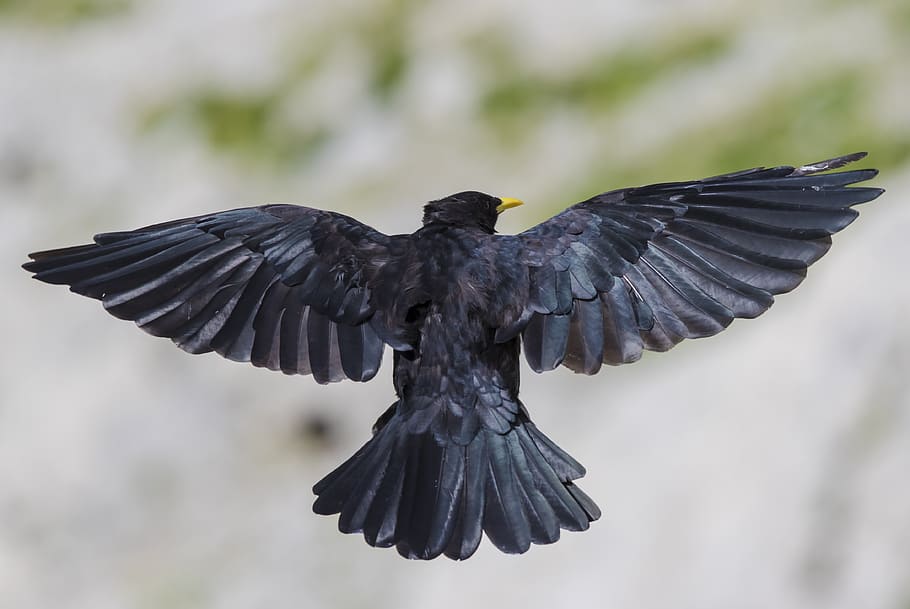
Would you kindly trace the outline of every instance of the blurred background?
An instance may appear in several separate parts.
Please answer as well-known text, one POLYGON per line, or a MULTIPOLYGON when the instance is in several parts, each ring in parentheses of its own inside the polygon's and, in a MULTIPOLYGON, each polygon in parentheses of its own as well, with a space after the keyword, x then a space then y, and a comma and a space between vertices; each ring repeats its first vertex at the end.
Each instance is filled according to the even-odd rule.
POLYGON ((557 3, 541 1, 293 0, 0 0, 0 280, 4 286, 0 370, 0 608, 153 608, 430 607, 775 608, 910 608, 910 334, 906 228, 910 223, 910 5, 905 0, 720 2, 707 0, 557 3), (705 176, 758 165, 801 164, 864 149, 888 193, 868 206, 794 294, 783 296, 761 320, 736 322, 726 333, 587 378, 560 371, 538 377, 525 368, 523 396, 538 426, 589 468, 581 485, 605 511, 589 531, 516 557, 502 555, 487 541, 469 562, 412 563, 337 532, 335 519, 311 514, 311 485, 365 442, 374 419, 393 401, 388 357, 375 382, 328 386, 206 356, 191 356, 105 314, 98 303, 31 280, 19 267, 29 251, 86 242, 92 234, 251 204, 292 201, 348 213, 387 233, 415 230, 423 202, 468 188, 521 198, 528 204, 503 216, 502 231, 519 231, 592 194, 623 186, 705 176))

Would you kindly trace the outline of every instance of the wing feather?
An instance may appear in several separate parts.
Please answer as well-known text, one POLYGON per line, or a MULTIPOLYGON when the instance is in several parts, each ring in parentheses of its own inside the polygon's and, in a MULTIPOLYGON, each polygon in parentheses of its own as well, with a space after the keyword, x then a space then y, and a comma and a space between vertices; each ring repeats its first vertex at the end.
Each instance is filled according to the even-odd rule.
POLYGON ((608 192, 589 199, 516 236, 502 236, 503 252, 521 252, 513 264, 527 268, 528 291, 503 319, 495 337, 502 342, 521 332, 527 361, 535 371, 550 370, 561 363, 578 372, 596 374, 601 362, 615 365, 639 360, 642 349, 665 351, 686 338, 708 337, 721 331, 737 317, 756 317, 771 307, 774 295, 792 290, 805 278, 807 267, 827 253, 832 235, 849 225, 858 215, 853 206, 876 199, 882 189, 850 186, 875 177, 875 169, 822 173, 865 157, 862 152, 800 167, 757 168, 690 182, 665 183, 608 192))
POLYGON ((96 235, 94 244, 34 253, 24 267, 44 282, 69 285, 72 291, 100 300, 111 314, 134 322, 151 334, 170 338, 189 353, 217 352, 227 358, 294 374, 312 374, 319 383, 343 379, 368 380, 376 374, 381 360, 382 342, 372 320, 376 311, 370 295, 397 273, 387 268, 396 258, 389 251, 401 252, 407 237, 387 236, 347 216, 299 206, 271 205, 253 208, 243 208, 159 224, 132 231, 96 235))

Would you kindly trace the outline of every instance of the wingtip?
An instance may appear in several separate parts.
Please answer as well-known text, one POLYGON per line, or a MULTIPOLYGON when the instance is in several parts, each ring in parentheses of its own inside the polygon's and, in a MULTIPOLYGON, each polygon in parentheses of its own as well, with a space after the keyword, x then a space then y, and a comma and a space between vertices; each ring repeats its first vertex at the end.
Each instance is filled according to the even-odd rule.
POLYGON ((870 193, 870 197, 866 202, 873 201, 882 195, 886 191, 882 188, 871 188, 868 190, 873 191, 870 193))
POLYGON ((43 252, 34 252, 27 254, 29 260, 21 264, 21 268, 28 272, 32 273, 36 276, 41 272, 41 260, 43 252))
POLYGON ((844 162, 853 162, 865 158, 869 153, 865 151, 860 151, 853 153, 849 154, 842 157, 840 157, 846 161, 844 162))
POLYGON ((791 175, 795 176, 810 175, 830 170, 839 168, 867 157, 868 153, 863 151, 853 153, 804 165, 794 169, 791 175))
POLYGON ((22 266, 29 265, 35 263, 40 257, 43 252, 41 251, 33 251, 35 252, 30 252, 26 254, 28 261, 24 262, 22 266))

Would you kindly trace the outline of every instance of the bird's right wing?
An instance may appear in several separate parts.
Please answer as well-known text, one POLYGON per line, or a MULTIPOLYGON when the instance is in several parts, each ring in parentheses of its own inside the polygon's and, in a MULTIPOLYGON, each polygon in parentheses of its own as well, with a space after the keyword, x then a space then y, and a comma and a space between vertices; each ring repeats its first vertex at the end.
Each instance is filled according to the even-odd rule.
POLYGON ((365 382, 377 374, 383 351, 382 328, 370 322, 376 312, 374 293, 400 274, 392 268, 407 245, 407 237, 387 236, 351 218, 336 213, 292 205, 269 205, 221 212, 164 223, 132 231, 96 235, 94 244, 34 253, 24 267, 44 282, 70 285, 72 291, 99 300, 112 315, 132 321, 151 334, 170 338, 191 354, 215 351, 230 359, 295 374, 312 374, 320 384, 348 378, 365 382))
POLYGON ((643 349, 665 351, 685 338, 705 337, 721 332, 734 318, 754 318, 772 306, 773 295, 793 290, 805 276, 807 267, 825 254, 831 243, 830 236, 850 223, 858 213, 850 207, 877 198, 881 189, 847 186, 876 176, 873 169, 820 173, 866 156, 859 153, 801 167, 758 168, 690 182, 668 183, 614 191, 595 196, 518 235, 500 237, 500 258, 517 261, 521 278, 512 288, 522 299, 506 307, 496 337, 501 342, 521 334, 526 358, 535 371, 550 370, 561 364, 585 374, 596 374, 602 363, 621 364, 639 359, 643 349))

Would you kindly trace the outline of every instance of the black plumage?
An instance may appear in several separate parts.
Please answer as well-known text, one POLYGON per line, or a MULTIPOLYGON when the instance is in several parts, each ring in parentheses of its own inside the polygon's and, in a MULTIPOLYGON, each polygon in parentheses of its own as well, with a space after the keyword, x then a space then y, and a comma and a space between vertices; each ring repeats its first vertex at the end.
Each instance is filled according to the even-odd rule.
POLYGON ((412 234, 388 236, 341 214, 291 205, 245 208, 96 236, 94 244, 35 253, 24 267, 41 280, 99 300, 112 315, 133 321, 152 335, 167 337, 192 354, 214 351, 228 358, 292 374, 311 374, 319 384, 347 378, 364 382, 377 374, 386 344, 393 349, 396 401, 376 423, 373 436, 357 453, 315 485, 317 514, 338 514, 341 532, 362 532, 370 546, 395 546, 404 557, 465 559, 475 553, 484 532, 499 549, 512 554, 558 540, 561 530, 584 530, 601 515, 597 507, 573 482, 585 474, 584 468, 536 428, 518 397, 520 348, 532 369, 539 372, 562 366, 592 375, 604 364, 635 362, 645 349, 663 352, 683 339, 715 335, 738 317, 753 318, 770 308, 774 295, 794 289, 831 244, 830 237, 857 217, 851 206, 875 199, 881 189, 849 186, 873 178, 875 169, 823 173, 864 157, 860 153, 801 167, 758 168, 700 180, 623 189, 597 195, 516 236, 495 234, 497 213, 520 202, 468 191, 426 204, 422 228, 412 234))

